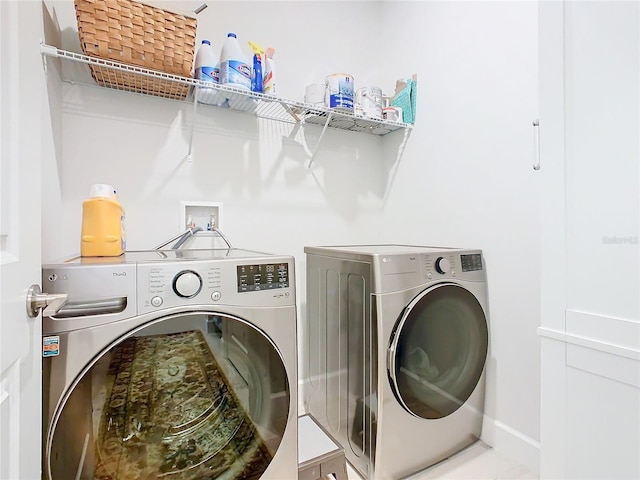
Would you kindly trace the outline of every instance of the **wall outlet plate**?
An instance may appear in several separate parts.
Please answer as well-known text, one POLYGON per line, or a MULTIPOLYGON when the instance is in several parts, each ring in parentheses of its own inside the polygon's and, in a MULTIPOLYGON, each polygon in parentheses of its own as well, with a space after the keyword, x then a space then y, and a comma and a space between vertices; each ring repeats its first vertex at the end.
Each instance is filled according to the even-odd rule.
POLYGON ((212 229, 211 221, 213 221, 216 228, 221 229, 222 223, 222 203, 214 202, 188 201, 182 201, 180 212, 180 232, 192 226, 201 227, 204 231, 212 229))

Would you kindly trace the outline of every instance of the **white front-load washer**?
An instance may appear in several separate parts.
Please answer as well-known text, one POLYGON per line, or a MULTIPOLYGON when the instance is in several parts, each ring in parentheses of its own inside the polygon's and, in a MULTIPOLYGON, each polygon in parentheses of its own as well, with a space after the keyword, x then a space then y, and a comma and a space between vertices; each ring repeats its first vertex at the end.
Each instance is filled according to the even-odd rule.
POLYGON ((488 307, 486 278, 482 252, 478 250, 404 245, 359 245, 355 246, 305 247, 307 275, 306 366, 308 379, 304 387, 304 406, 344 447, 347 460, 365 479, 401 479, 420 471, 459 451, 477 440, 481 434, 485 388, 484 370, 488 347, 488 307))
POLYGON ((297 478, 297 365, 294 257, 228 248, 217 250, 176 250, 129 252, 114 258, 77 258, 43 267, 43 284, 49 292, 68 294, 68 301, 55 315, 43 319, 43 356, 44 387, 43 477, 47 480, 105 480, 160 479, 173 480, 246 479, 275 480, 297 478))

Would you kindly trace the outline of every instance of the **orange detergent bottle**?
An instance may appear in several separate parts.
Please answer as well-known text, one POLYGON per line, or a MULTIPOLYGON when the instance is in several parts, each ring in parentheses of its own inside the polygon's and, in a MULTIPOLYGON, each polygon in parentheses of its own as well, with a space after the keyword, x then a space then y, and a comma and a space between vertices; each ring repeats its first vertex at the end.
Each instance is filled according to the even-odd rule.
POLYGON ((94 256, 114 257, 123 254, 126 246, 124 224, 125 215, 123 207, 118 201, 113 186, 105 184, 94 184, 91 188, 89 198, 83 202, 82 228, 81 235, 81 256, 85 257, 94 256))

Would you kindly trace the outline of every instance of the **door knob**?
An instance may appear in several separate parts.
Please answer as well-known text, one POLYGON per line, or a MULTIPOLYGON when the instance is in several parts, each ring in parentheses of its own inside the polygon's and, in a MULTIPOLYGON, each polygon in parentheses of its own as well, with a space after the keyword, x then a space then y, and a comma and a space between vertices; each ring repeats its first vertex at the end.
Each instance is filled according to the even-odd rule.
POLYGON ((41 308, 43 316, 53 316, 67 301, 67 294, 52 294, 42 293, 40 286, 34 283, 28 290, 26 299, 28 316, 32 318, 37 317, 41 308))

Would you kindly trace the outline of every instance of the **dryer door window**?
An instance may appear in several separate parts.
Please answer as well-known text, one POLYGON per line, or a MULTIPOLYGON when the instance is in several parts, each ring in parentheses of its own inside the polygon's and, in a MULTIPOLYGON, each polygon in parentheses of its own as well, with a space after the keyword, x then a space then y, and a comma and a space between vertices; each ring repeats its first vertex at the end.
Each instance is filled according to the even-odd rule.
POLYGON ((282 440, 289 415, 290 389, 283 360, 277 348, 264 333, 242 319, 231 316, 199 313, 168 316, 154 321, 124 336, 100 354, 83 371, 58 405, 49 429, 45 452, 49 478, 53 480, 85 479, 106 479, 110 480, 164 478, 176 480, 203 479, 257 479, 267 469, 282 440))
POLYGON ((415 416, 427 419, 438 419, 451 414, 461 407, 473 392, 482 375, 488 348, 488 333, 486 317, 481 306, 473 294, 456 284, 448 283, 434 286, 418 295, 405 309, 398 321, 393 332, 389 352, 389 378, 396 397, 406 410, 415 416))

